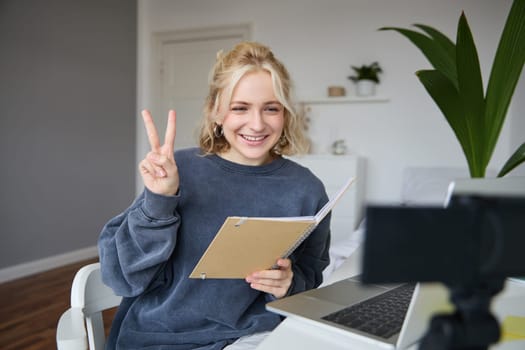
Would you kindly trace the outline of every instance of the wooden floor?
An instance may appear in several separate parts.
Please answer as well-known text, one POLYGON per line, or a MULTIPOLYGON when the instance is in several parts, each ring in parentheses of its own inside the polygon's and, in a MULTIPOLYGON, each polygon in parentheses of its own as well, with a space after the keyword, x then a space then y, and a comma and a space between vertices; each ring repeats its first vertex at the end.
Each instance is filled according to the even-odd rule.
MULTIPOLYGON (((56 349, 56 328, 60 315, 69 307, 71 283, 77 270, 84 265, 97 261, 97 259, 91 259, 45 272, 0 284, 0 350, 45 350, 56 349)), ((114 314, 114 309, 104 314, 107 330, 114 314)))

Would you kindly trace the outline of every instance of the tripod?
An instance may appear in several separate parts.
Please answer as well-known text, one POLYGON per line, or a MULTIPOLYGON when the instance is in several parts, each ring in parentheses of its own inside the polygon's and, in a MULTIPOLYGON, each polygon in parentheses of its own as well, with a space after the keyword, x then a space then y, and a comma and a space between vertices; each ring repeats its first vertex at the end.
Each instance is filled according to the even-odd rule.
POLYGON ((498 322, 490 311, 490 305, 492 298, 502 290, 504 285, 504 279, 497 279, 469 285, 470 286, 449 286, 451 293, 451 300, 455 307, 455 312, 451 314, 439 314, 432 317, 430 324, 429 329, 419 345, 419 350, 487 350, 489 345, 497 342, 500 337, 500 328, 498 322))

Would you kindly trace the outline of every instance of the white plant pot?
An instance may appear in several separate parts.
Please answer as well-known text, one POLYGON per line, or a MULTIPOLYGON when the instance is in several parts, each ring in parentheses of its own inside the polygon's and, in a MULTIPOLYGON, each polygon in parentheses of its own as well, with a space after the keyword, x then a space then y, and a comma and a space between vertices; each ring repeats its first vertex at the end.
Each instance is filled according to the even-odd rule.
POLYGON ((359 96, 363 97, 367 96, 371 96, 375 95, 376 85, 375 81, 369 80, 360 80, 356 82, 356 95, 359 96))

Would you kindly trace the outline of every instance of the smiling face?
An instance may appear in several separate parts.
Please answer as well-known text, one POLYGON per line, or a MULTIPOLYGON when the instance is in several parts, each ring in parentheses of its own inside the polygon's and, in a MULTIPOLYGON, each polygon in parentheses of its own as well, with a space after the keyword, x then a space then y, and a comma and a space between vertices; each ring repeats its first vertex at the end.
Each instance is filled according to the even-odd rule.
POLYGON ((236 163, 246 165, 262 165, 270 162, 273 158, 270 151, 277 143, 283 132, 284 124, 284 108, 275 95, 270 73, 266 71, 248 72, 241 78, 233 91, 232 97, 228 106, 224 106, 225 110, 222 125, 225 137, 230 146, 228 150, 218 154, 223 158, 236 163))

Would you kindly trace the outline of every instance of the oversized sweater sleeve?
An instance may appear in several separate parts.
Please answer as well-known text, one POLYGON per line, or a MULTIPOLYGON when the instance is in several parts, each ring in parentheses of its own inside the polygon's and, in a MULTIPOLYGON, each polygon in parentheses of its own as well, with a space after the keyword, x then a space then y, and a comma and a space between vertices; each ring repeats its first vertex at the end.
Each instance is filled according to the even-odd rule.
POLYGON ((312 233, 298 248, 291 256, 292 264, 292 269, 294 274, 291 286, 288 291, 288 295, 292 295, 307 290, 318 287, 322 283, 323 279, 322 272, 330 262, 329 254, 330 238, 330 213, 318 226, 312 233))
POLYGON ((146 189, 126 211, 112 219, 105 225, 99 237, 98 244, 103 282, 112 288, 117 295, 128 297, 136 296, 148 289, 155 280, 161 278, 165 263, 171 255, 176 244, 177 232, 180 225, 180 217, 176 210, 179 196, 164 196, 153 193, 146 189))

